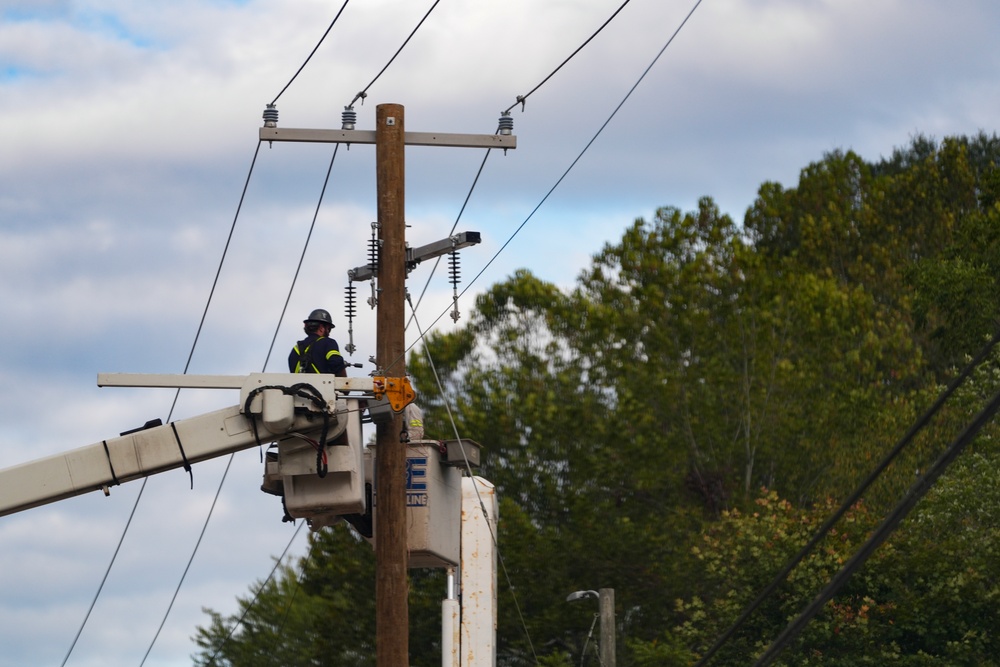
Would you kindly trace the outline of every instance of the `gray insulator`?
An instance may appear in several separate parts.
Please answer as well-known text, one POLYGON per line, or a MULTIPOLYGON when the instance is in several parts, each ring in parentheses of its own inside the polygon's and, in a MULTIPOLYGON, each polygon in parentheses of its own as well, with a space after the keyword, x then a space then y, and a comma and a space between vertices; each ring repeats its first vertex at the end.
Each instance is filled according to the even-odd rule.
POLYGON ((460 261, 458 253, 456 251, 452 251, 449 255, 449 272, 451 284, 456 288, 460 281, 460 261))
POLYGON ((513 131, 513 119, 508 112, 502 112, 498 122, 499 134, 504 135, 512 135, 513 131))
POLYGON ((353 284, 349 284, 345 289, 345 313, 349 322, 351 322, 356 313, 356 289, 353 284))
POLYGON ((347 106, 342 113, 342 130, 354 130, 357 119, 357 114, 353 107, 354 106, 347 106))
POLYGON ((277 127, 278 119, 278 110, 274 104, 267 104, 263 113, 264 125, 266 127, 272 128, 277 127))

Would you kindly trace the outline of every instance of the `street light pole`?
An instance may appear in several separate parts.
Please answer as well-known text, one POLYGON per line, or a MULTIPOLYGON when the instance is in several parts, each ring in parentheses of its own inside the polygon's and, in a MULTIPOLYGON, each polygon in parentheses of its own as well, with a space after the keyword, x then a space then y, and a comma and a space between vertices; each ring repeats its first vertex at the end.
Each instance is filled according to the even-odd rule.
POLYGON ((610 588, 601 588, 599 592, 600 634, 600 660, 602 667, 616 667, 616 631, 614 589, 610 588))
POLYGON ((581 599, 592 598, 597 598, 599 602, 600 632, 599 649, 599 658, 601 667, 616 667, 616 627, 615 612, 614 589, 610 588, 603 588, 598 591, 588 590, 577 591, 567 596, 566 601, 570 602, 581 599))

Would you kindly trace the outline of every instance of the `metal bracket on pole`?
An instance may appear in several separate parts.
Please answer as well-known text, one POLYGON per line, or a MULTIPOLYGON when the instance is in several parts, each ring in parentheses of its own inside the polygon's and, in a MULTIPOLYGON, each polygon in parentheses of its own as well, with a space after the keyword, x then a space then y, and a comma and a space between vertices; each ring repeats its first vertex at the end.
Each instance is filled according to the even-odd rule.
POLYGON ((399 413, 416 397, 408 378, 396 378, 376 377, 372 379, 374 386, 374 397, 378 400, 385 396, 388 400, 394 412, 399 413))
MULTIPOLYGON (((422 262, 432 258, 444 255, 456 250, 481 243, 481 236, 479 232, 467 231, 415 248, 406 248, 406 263, 409 271, 422 262)), ((372 276, 372 266, 371 263, 348 270, 348 279, 355 282, 368 281, 372 276)))

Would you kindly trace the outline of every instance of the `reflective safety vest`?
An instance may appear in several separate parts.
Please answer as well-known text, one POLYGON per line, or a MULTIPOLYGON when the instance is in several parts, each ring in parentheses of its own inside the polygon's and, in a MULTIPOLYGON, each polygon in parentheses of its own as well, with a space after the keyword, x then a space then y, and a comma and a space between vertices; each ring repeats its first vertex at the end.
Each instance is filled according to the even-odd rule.
MULTIPOLYGON (((326 337, 319 337, 303 350, 299 350, 299 343, 305 341, 300 341, 293 346, 293 354, 298 356, 293 373, 321 373, 310 353, 313 346, 326 337)), ((336 349, 331 349, 326 354, 324 360, 328 362, 334 357, 340 357, 340 352, 336 349)))
POLYGON ((424 440, 423 412, 422 409, 414 403, 410 403, 404 409, 404 425, 411 440, 424 440))

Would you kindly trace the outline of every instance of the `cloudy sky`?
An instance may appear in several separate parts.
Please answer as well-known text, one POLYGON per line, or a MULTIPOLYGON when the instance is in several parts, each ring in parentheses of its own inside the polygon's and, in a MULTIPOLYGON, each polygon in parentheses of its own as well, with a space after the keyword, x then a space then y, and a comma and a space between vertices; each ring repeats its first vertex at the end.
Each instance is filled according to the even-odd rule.
MULTIPOLYGON (((281 368, 306 312, 317 306, 332 310, 342 347, 348 340, 342 305, 347 269, 364 263, 375 207, 374 148, 360 145, 339 149, 287 312, 281 319, 334 150, 331 145, 278 144, 261 146, 238 219, 237 207, 256 149, 263 107, 277 97, 281 127, 339 128, 341 109, 367 87, 357 128, 372 129, 378 103, 403 104, 407 130, 493 134, 500 113, 542 81, 620 7, 622 0, 443 0, 394 62, 375 78, 433 3, 429 0, 353 0, 297 80, 283 90, 342 6, 341 0, 252 1, 0 0, 0 466, 5 467, 103 440, 171 411, 172 391, 95 387, 98 372, 182 373, 225 250, 225 257, 188 372, 240 374, 281 368)), ((513 112, 518 149, 490 154, 458 228, 482 232, 483 244, 462 252, 465 314, 474 294, 522 267, 567 288, 605 242, 618 240, 625 226, 667 204, 688 210, 707 194, 739 222, 764 180, 795 186, 800 170, 833 149, 851 149, 874 161, 921 134, 936 138, 998 129, 1000 53, 995 47, 1000 4, 979 0, 705 0, 613 117, 613 113, 694 6, 696 0, 632 0, 593 41, 513 112), (547 200, 546 195, 583 151, 582 156, 547 200)), ((141 482, 0 518, 0 667, 61 664, 75 638, 136 501, 141 482)), ((141 665, 195 546, 228 463, 225 458, 196 466, 193 491, 181 470, 149 479, 106 585, 67 665, 141 665)), ((187 666, 204 606, 228 614, 253 582, 266 576, 296 529, 282 522, 278 500, 259 492, 261 468, 256 449, 236 454, 185 583, 144 665, 187 666)), ((422 245, 449 235, 485 153, 465 148, 412 148, 407 151, 407 217, 410 244, 422 245)), ((446 271, 437 270, 418 312, 420 326, 452 327, 446 271)), ((235 393, 184 391, 171 417, 179 419, 237 402, 235 393)), ((374 313, 362 306, 354 325, 357 363, 374 354, 374 313)), ((424 265, 411 274, 410 289, 417 295, 433 273, 424 265)), ((301 533, 290 553, 301 554, 306 541, 301 533)))

